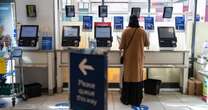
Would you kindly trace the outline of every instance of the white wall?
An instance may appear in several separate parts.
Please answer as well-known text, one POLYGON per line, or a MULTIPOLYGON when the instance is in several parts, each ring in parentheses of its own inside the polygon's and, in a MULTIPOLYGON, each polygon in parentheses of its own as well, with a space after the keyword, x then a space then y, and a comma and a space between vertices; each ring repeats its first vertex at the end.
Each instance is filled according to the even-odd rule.
MULTIPOLYGON (((39 37, 42 37, 43 33, 47 32, 50 35, 54 38, 55 34, 54 30, 55 26, 54 21, 55 17, 54 16, 54 1, 57 1, 55 0, 16 0, 16 17, 17 23, 21 23, 17 25, 17 35, 19 35, 20 26, 21 25, 39 25, 39 37), (33 18, 31 18, 27 17, 26 12, 26 5, 36 5, 37 17, 33 18)), ((37 82, 41 83, 43 88, 48 88, 48 79, 47 68, 26 68, 24 72, 25 80, 26 85, 28 83, 37 82)), ((40 61, 41 60, 39 56, 37 58, 37 54, 36 53, 33 57, 32 53, 31 55, 25 55, 24 57, 32 61, 30 62, 33 63, 36 61, 40 61), (34 58, 36 59, 31 59, 34 58)), ((41 61, 46 64, 47 64, 47 59, 46 61, 41 61)), ((53 81, 54 85, 55 83, 55 78, 53 81)), ((39 40, 39 44, 40 42, 42 40, 39 40)))
POLYGON ((50 35, 54 36, 54 4, 54 0, 16 0, 16 15, 17 23, 28 25, 27 24, 39 25, 40 35, 41 37, 42 33, 43 32, 49 32, 50 34, 50 35), (28 4, 32 4, 36 5, 37 17, 35 18, 31 18, 27 17, 26 12, 26 5, 30 5, 28 4))

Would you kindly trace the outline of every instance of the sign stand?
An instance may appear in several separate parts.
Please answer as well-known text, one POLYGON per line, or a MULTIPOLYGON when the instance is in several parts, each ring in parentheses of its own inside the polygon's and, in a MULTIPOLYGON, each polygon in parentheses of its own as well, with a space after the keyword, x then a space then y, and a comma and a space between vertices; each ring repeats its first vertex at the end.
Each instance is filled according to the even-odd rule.
POLYGON ((73 110, 107 110, 107 61, 107 57, 104 53, 100 53, 99 50, 85 49, 70 49, 69 56, 70 64, 69 62, 70 72, 70 97, 71 107, 69 107, 73 110))

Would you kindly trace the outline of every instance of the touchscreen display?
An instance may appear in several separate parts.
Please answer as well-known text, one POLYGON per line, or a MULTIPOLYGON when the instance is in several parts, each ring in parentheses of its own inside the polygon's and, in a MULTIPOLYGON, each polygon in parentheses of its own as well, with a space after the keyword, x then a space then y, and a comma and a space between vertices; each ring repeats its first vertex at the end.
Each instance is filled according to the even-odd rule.
POLYGON ((31 26, 22 26, 21 29, 21 36, 19 37, 37 37, 37 31, 38 27, 33 26, 29 27, 31 26))
POLYGON ((111 28, 109 27, 96 27, 96 38, 110 38, 111 36, 111 28))
POLYGON ((174 38, 175 36, 174 28, 172 27, 159 27, 158 29, 159 37, 162 38, 174 38))
POLYGON ((79 31, 77 27, 64 27, 64 37, 78 37, 79 36, 78 33, 79 31))

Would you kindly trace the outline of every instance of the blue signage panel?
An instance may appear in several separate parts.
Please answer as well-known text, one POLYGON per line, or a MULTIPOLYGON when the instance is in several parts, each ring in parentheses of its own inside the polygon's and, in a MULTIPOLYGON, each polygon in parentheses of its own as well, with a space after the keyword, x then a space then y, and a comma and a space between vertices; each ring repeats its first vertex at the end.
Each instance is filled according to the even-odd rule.
POLYGON ((71 109, 74 110, 107 110, 107 57, 103 55, 94 55, 75 53, 70 53, 70 91, 70 95, 71 109))
POLYGON ((93 17, 91 16, 83 16, 83 29, 88 30, 92 30, 93 21, 93 17))
POLYGON ((200 15, 196 15, 196 21, 199 22, 200 20, 200 15))
POLYGON ((175 18, 175 24, 176 30, 184 30, 185 28, 185 17, 184 16, 178 17, 180 16, 176 17, 175 18))
POLYGON ((148 30, 154 30, 154 17, 144 17, 145 25, 145 29, 148 30))
POLYGON ((123 16, 114 16, 114 29, 118 30, 122 30, 123 28, 123 16))

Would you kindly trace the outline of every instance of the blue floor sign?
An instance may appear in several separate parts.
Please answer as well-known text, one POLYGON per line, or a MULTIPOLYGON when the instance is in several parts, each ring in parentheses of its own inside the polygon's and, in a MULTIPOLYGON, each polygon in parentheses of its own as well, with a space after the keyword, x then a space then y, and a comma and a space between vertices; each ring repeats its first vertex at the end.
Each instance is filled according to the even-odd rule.
POLYGON ((70 53, 70 91, 70 95, 71 109, 74 110, 107 110, 107 57, 103 55, 94 55, 75 53, 70 53))

